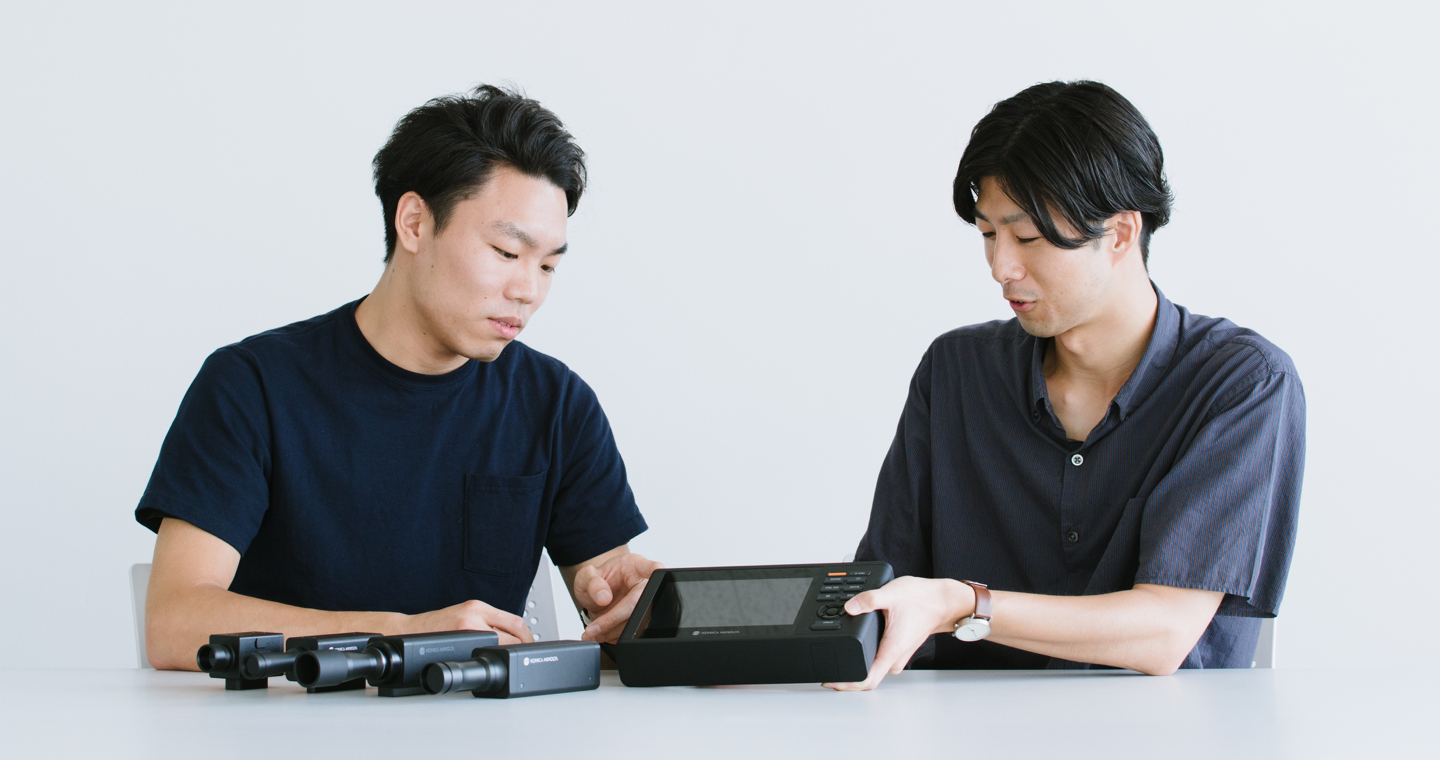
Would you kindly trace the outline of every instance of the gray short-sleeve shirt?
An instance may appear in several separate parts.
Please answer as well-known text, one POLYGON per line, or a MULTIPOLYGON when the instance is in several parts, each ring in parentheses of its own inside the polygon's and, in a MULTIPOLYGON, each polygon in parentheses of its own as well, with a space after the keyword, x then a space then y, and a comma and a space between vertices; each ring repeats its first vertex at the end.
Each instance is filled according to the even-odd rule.
MULTIPOLYGON (((867 531, 856 559, 889 561, 899 574, 975 580, 1003 590, 1055 595, 1088 595, 1118 591, 1145 583, 1225 592, 1216 616, 1182 667, 1249 667, 1258 637, 1260 619, 1278 611, 1293 549, 1303 469, 1305 401, 1300 380, 1288 355, 1262 337, 1225 319, 1198 316, 1168 301, 1159 289, 1156 325, 1143 358, 1085 442, 1069 441, 1047 398, 1042 365, 1048 341, 1028 335, 1014 319, 960 328, 935 339, 916 371, 894 442, 881 469, 867 531)), ((916 667, 969 668, 1081 667, 1085 666, 985 642, 962 644, 944 635, 933 638, 911 664, 916 667)))

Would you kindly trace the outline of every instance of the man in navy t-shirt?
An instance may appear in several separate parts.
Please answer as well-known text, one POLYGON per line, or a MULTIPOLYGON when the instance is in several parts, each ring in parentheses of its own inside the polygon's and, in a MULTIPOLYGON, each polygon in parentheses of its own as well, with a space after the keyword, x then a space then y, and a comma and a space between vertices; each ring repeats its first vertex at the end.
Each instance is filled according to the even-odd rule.
POLYGON ((272 630, 291 636, 356 630, 390 634, 461 629, 496 630, 504 642, 532 638, 519 615, 543 548, 560 567, 578 605, 594 616, 585 638, 615 640, 656 563, 629 552, 627 542, 645 529, 605 416, 592 390, 562 363, 514 341, 543 302, 566 247, 566 227, 585 186, 584 154, 552 112, 514 93, 483 85, 468 95, 435 99, 404 117, 374 160, 375 182, 386 220, 386 269, 370 295, 318 317, 247 338, 210 355, 181 403, 135 517, 158 534, 146 613, 148 657, 156 668, 194 669, 194 652, 213 632, 272 630))

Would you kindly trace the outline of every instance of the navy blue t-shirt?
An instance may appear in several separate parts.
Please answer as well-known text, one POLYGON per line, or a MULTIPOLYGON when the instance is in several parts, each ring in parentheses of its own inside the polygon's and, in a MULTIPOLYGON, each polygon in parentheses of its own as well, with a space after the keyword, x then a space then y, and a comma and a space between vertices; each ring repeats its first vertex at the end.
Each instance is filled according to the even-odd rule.
POLYGON ((472 361, 445 375, 414 374, 387 361, 365 339, 354 318, 357 301, 324 315, 251 337, 212 353, 185 395, 135 515, 138 522, 155 531, 166 515, 184 520, 226 541, 242 555, 230 591, 311 609, 426 612, 473 599, 519 614, 544 547, 559 566, 576 564, 626 543, 647 528, 634 500, 611 430, 593 391, 564 364, 515 341, 492 363, 472 361))

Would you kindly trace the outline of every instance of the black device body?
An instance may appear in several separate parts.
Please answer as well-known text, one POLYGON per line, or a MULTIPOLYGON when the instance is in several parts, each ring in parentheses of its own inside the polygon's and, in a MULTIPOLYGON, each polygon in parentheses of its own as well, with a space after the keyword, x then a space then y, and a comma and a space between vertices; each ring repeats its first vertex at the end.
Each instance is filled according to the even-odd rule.
MULTIPOLYGON (((258 652, 247 655, 241 661, 241 675, 246 679, 266 678, 283 675, 290 681, 296 681, 293 665, 302 652, 319 650, 356 651, 362 650, 372 638, 379 638, 381 634, 355 632, 314 636, 292 637, 285 642, 285 651, 280 653, 258 652)), ((311 687, 306 690, 310 693, 318 693, 366 688, 365 678, 357 678, 336 685, 311 687)))
POLYGON ((422 686, 428 694, 439 694, 469 690, 477 698, 513 698, 597 689, 599 684, 601 650, 597 642, 553 641, 478 648, 472 652, 470 662, 437 662, 426 666, 422 675, 422 686))
POLYGON ((243 661, 251 654, 279 654, 283 652, 284 634, 267 632, 244 632, 240 633, 210 635, 208 644, 201 646, 197 652, 197 664, 200 670, 209 673, 210 677, 224 679, 226 690, 243 690, 268 688, 268 677, 248 678, 242 672, 243 661))
POLYGON ((842 611, 844 602, 855 594, 878 588, 893 579, 893 569, 884 561, 828 564, 666 569, 654 571, 616 646, 615 655, 622 682, 628 686, 720 685, 782 683, 854 682, 866 679, 884 626, 878 612, 851 616, 842 611))
POLYGON ((430 663, 454 659, 477 648, 498 645, 498 635, 490 631, 452 631, 393 636, 384 636, 371 639, 362 651, 313 650, 303 652, 297 657, 294 668, 297 682, 308 689, 338 685, 357 678, 367 679, 370 685, 377 687, 381 697, 411 696, 424 693, 420 680, 422 670, 430 663))

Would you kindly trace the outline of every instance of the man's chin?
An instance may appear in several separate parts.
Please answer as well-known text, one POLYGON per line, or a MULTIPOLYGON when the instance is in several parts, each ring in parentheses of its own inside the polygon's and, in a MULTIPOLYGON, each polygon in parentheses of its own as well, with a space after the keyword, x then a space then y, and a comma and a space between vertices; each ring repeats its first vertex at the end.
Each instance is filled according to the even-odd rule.
POLYGON ((468 349, 462 354, 468 358, 483 363, 489 363, 498 359, 504 350, 510 343, 510 341, 506 341, 501 343, 474 347, 473 349, 468 349))
POLYGON ((1017 315, 1017 320, 1024 331, 1032 336, 1043 339, 1055 337, 1059 331, 1055 330, 1051 325, 1031 319, 1027 319, 1022 315, 1017 315))

